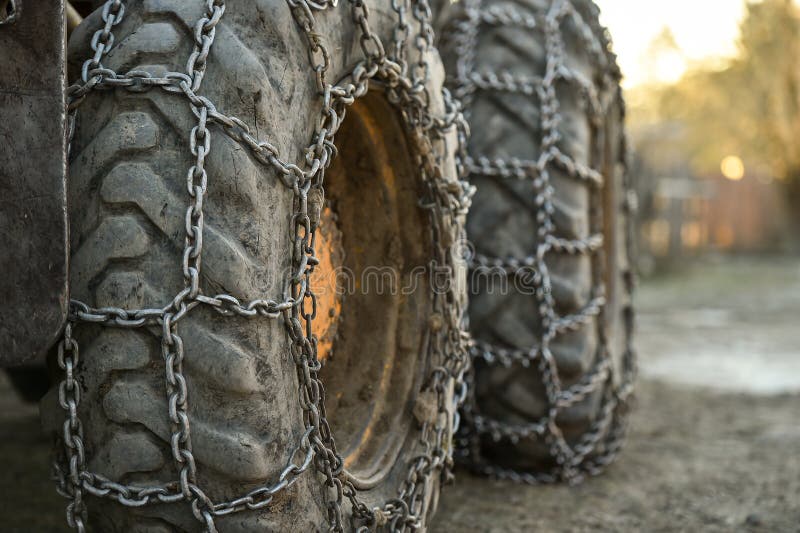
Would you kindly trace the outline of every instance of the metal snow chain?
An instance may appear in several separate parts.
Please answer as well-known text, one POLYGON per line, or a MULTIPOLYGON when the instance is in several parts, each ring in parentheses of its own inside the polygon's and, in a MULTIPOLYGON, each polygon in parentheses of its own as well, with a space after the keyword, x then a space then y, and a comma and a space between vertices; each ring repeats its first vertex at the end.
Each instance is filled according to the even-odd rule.
MULTIPOLYGON (((458 426, 457 409, 466 398, 467 336, 461 329, 463 306, 454 292, 434 295, 433 309, 442 322, 431 332, 431 359, 439 362, 430 375, 425 389, 436 396, 437 422, 426 422, 420 435, 425 452, 413 462, 396 498, 373 510, 359 500, 357 491, 347 477, 325 414, 312 322, 316 313, 316 299, 308 282, 317 262, 314 245, 317 215, 309 206, 309 194, 323 198, 323 175, 336 151, 333 139, 348 106, 366 93, 371 78, 384 82, 391 101, 400 107, 408 126, 426 191, 421 203, 429 209, 437 262, 455 271, 453 260, 440 236, 468 207, 473 189, 464 183, 443 185, 439 165, 431 143, 455 126, 459 141, 458 153, 464 155, 468 129, 456 102, 444 91, 446 117, 430 116, 426 88, 428 69, 425 57, 433 41, 428 0, 392 2, 398 17, 394 56, 387 55, 379 37, 370 30, 368 9, 362 0, 350 0, 353 21, 360 27, 360 40, 365 59, 354 68, 346 85, 331 85, 325 78, 331 60, 322 36, 315 32, 315 14, 337 6, 337 0, 286 0, 295 20, 306 36, 310 62, 323 106, 315 136, 300 166, 282 161, 274 144, 254 138, 245 122, 218 111, 213 102, 199 94, 216 28, 225 11, 225 0, 207 0, 205 15, 195 24, 194 46, 184 72, 169 72, 160 77, 138 69, 120 75, 101 63, 114 44, 113 30, 126 14, 123 0, 108 0, 101 11, 103 27, 95 32, 90 43, 93 54, 82 66, 81 82, 69 88, 69 139, 74 136, 76 112, 88 93, 100 89, 122 89, 132 92, 160 89, 187 98, 197 121, 190 134, 190 150, 195 159, 185 178, 190 202, 186 212, 186 234, 182 265, 185 287, 163 308, 128 310, 114 307, 94 308, 73 300, 68 324, 58 348, 58 362, 65 375, 59 387, 59 402, 68 415, 63 426, 61 458, 53 463, 59 492, 71 500, 66 509, 69 526, 85 532, 86 510, 84 494, 113 499, 126 506, 188 502, 196 519, 213 533, 217 516, 266 507, 279 492, 293 484, 312 465, 323 476, 328 495, 327 516, 331 531, 343 531, 343 499, 350 500, 354 521, 362 523, 361 531, 387 525, 392 530, 417 529, 422 523, 421 511, 434 475, 449 472, 453 458, 446 425, 458 426), (176 324, 198 305, 210 306, 223 316, 282 318, 287 330, 301 390, 304 432, 277 479, 228 502, 213 502, 198 485, 187 411, 188 388, 183 372, 184 348, 176 324), (83 322, 123 328, 160 327, 165 368, 168 414, 172 423, 171 452, 179 472, 179 482, 145 488, 124 485, 86 470, 82 423, 78 416, 80 389, 74 377, 80 351, 72 330, 83 322), (218 125, 227 136, 248 148, 256 160, 277 170, 283 183, 294 192, 292 261, 296 268, 285 300, 259 299, 244 303, 230 294, 204 295, 199 284, 203 246, 203 204, 209 183, 204 160, 212 148, 209 124, 218 125), (410 9, 421 30, 415 41, 419 55, 412 78, 408 78, 407 50, 397 42, 410 34, 406 14, 410 9), (446 391, 451 387, 458 391, 455 407, 446 405, 446 391)), ((459 159, 458 169, 467 168, 459 159)))
MULTIPOLYGON (((510 6, 485 6, 483 0, 463 0, 462 5, 463 16, 454 23, 454 33, 450 36, 457 55, 454 93, 464 104, 464 114, 468 119, 474 95, 479 91, 500 91, 538 97, 541 108, 542 139, 539 160, 491 159, 481 154, 464 154, 462 159, 469 173, 503 179, 530 180, 536 194, 538 237, 538 248, 528 257, 502 258, 473 254, 470 258, 470 268, 487 268, 501 276, 525 276, 536 299, 543 331, 536 345, 525 349, 508 349, 475 339, 469 353, 489 364, 536 366, 541 375, 549 407, 541 419, 533 423, 513 425, 482 415, 473 398, 462 407, 466 426, 459 435, 460 455, 477 471, 500 478, 532 484, 551 483, 561 480, 577 482, 584 476, 597 474, 615 458, 624 437, 628 402, 636 370, 631 335, 633 328, 633 309, 626 307, 624 325, 628 341, 623 355, 622 376, 614 376, 605 336, 601 336, 600 356, 594 367, 577 383, 567 388, 561 385, 557 366, 548 346, 555 336, 595 319, 604 328, 606 302, 598 253, 603 247, 602 226, 592 229, 590 237, 583 239, 565 239, 554 236, 553 188, 550 182, 550 168, 557 168, 596 192, 605 184, 601 172, 580 164, 558 148, 560 115, 556 83, 560 81, 575 86, 583 97, 591 124, 601 126, 611 103, 624 107, 618 87, 619 73, 607 33, 591 15, 587 23, 573 0, 552 0, 544 13, 510 6), (541 29, 545 36, 546 69, 541 77, 520 76, 511 72, 475 71, 475 60, 480 30, 483 26, 541 29), (561 317, 556 314, 546 256, 551 253, 585 255, 593 258, 593 268, 600 271, 591 301, 577 314, 561 317), (485 434, 495 440, 506 439, 514 443, 522 439, 538 439, 546 443, 557 466, 550 472, 518 472, 491 464, 480 453, 480 440, 485 434), (559 411, 604 388, 600 416, 574 446, 568 444, 556 423, 559 411), (565 62, 562 26, 568 20, 601 73, 600 87, 570 68, 565 62), (612 91, 616 100, 603 102, 599 95, 612 91)), ((627 143, 622 135, 619 164, 624 167, 623 186, 627 198, 634 198, 627 168, 627 143)), ((631 219, 628 215, 626 251, 631 265, 633 234, 631 219)), ((632 271, 624 274, 625 291, 629 294, 633 291, 634 277, 632 271)), ((625 201, 624 207, 629 216, 635 207, 635 201, 625 201)))

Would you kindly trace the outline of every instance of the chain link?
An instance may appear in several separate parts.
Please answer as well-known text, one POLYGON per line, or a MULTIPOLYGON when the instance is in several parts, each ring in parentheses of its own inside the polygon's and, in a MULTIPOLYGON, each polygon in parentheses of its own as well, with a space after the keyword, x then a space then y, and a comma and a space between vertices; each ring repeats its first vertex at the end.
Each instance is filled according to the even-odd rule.
MULTIPOLYGON (((554 235, 552 169, 557 169, 589 187, 593 210, 602 203, 598 193, 606 185, 603 173, 580 163, 559 149, 561 116, 557 85, 562 82, 577 89, 593 129, 602 130, 611 106, 618 105, 624 116, 624 105, 619 87, 619 73, 606 31, 599 24, 596 13, 584 13, 577 7, 579 0, 551 0, 544 8, 524 8, 478 0, 464 0, 448 37, 457 57, 452 78, 453 91, 464 103, 464 114, 468 120, 476 93, 512 93, 536 98, 541 112, 542 137, 538 160, 497 159, 470 153, 462 157, 468 173, 498 179, 526 180, 532 183, 535 194, 535 214, 538 227, 536 251, 525 257, 492 257, 477 253, 470 256, 470 268, 488 268, 498 275, 523 276, 531 283, 543 329, 535 345, 524 349, 510 349, 477 339, 473 340, 469 353, 489 365, 535 367, 541 376, 548 406, 540 419, 529 423, 510 424, 481 413, 479 401, 473 396, 462 409, 466 423, 459 436, 460 454, 474 470, 497 477, 530 484, 551 483, 561 480, 576 482, 586 475, 595 475, 614 459, 622 444, 635 369, 635 353, 632 345, 633 309, 625 303, 623 326, 627 344, 622 357, 621 371, 614 369, 604 333, 607 305, 602 277, 603 229, 602 214, 593 218, 590 237, 568 240, 554 235), (497 31, 510 28, 544 32, 545 70, 540 77, 505 71, 476 70, 476 55, 482 30, 487 27, 497 31), (594 275, 592 299, 578 313, 565 316, 556 315, 547 258, 551 253, 590 256, 594 275), (600 336, 598 357, 593 367, 578 382, 568 387, 562 385, 550 345, 557 336, 592 322, 596 322, 600 336), (514 444, 526 439, 544 442, 556 466, 549 472, 519 472, 490 463, 481 452, 481 439, 486 436, 495 441, 504 439, 514 444), (556 421, 562 410, 596 393, 602 394, 598 418, 572 446, 566 441, 556 421), (576 33, 599 73, 597 84, 568 66, 565 55, 564 29, 567 24, 576 33)), ((617 164, 624 168, 622 188, 627 200, 623 204, 627 223, 625 237, 629 266, 632 258, 634 200, 627 165, 627 145, 623 132, 617 164)), ((624 290, 630 298, 635 280, 632 271, 623 272, 624 290)), ((592 148, 596 154, 603 136, 597 135, 592 148)))
POLYGON ((336 8, 339 0, 287 0, 287 5, 307 43, 309 61, 322 107, 312 143, 305 149, 305 159, 300 165, 281 160, 275 144, 254 137, 247 123, 221 112, 200 93, 217 27, 226 10, 225 0, 205 0, 206 11, 194 26, 192 50, 184 72, 168 72, 160 76, 137 70, 121 74, 103 66, 102 60, 115 44, 113 30, 126 16, 123 0, 108 0, 102 9, 103 26, 91 38, 92 57, 84 61, 79 82, 68 89, 69 135, 71 143, 79 107, 91 91, 119 89, 134 93, 157 89, 187 99, 197 122, 189 134, 189 149, 195 161, 186 174, 188 201, 185 217, 185 241, 181 267, 185 287, 161 309, 93 308, 83 302, 71 301, 70 320, 58 349, 58 362, 65 375, 59 387, 59 400, 67 415, 53 470, 61 493, 70 499, 66 516, 69 526, 84 532, 87 513, 83 495, 112 499, 126 506, 186 503, 207 532, 216 532, 215 519, 232 513, 262 509, 312 466, 321 475, 327 497, 327 517, 330 531, 342 531, 347 523, 344 502, 350 502, 353 524, 360 529, 416 530, 423 526, 431 488, 438 474, 448 475, 453 462, 450 438, 459 423, 458 408, 468 395, 464 378, 469 365, 467 336, 462 328, 464 304, 455 282, 443 293, 433 293, 433 314, 441 320, 430 332, 430 375, 419 396, 432 399, 436 415, 422 424, 419 446, 422 451, 410 462, 409 470, 394 499, 372 509, 362 502, 346 471, 327 420, 316 340, 311 331, 318 305, 309 281, 317 264, 315 238, 319 217, 314 199, 324 198, 323 176, 336 152, 334 137, 349 105, 367 92, 371 79, 380 81, 390 101, 397 106, 403 116, 424 191, 420 203, 429 213, 434 260, 456 276, 459 268, 449 245, 458 238, 473 189, 461 181, 445 181, 441 170, 442 145, 454 129, 458 140, 457 169, 464 171, 468 129, 457 102, 444 90, 445 116, 432 116, 427 85, 433 33, 428 0, 393 0, 392 5, 398 21, 392 36, 393 46, 388 55, 379 36, 370 28, 369 10, 364 0, 348 0, 364 57, 340 85, 332 85, 327 78, 332 59, 315 17, 336 8), (206 306, 227 317, 281 319, 285 325, 297 375, 304 430, 278 478, 230 501, 214 502, 199 486, 188 412, 188 388, 182 365, 187 356, 179 330, 180 321, 198 306, 206 306), (121 484, 86 470, 82 425, 78 413, 81 392, 75 377, 79 346, 71 334, 83 322, 122 328, 149 328, 159 331, 165 372, 167 410, 171 426, 170 449, 180 479, 162 486, 140 487, 121 484), (244 303, 231 294, 204 295, 200 285, 204 228, 203 208, 208 187, 206 159, 212 148, 211 125, 249 150, 257 161, 277 171, 280 181, 293 192, 292 272, 286 297, 281 301, 263 298, 244 303), (409 67, 408 43, 412 39, 418 54, 413 68, 409 67), (410 12, 420 33, 411 35, 410 12))
POLYGON ((85 531, 86 509, 81 488, 81 475, 85 466, 85 454, 82 422, 78 417, 78 407, 80 403, 80 387, 75 375, 79 362, 79 347, 72 335, 73 324, 68 322, 57 352, 57 360, 59 368, 64 371, 64 378, 58 389, 59 404, 67 412, 67 417, 63 425, 63 440, 65 456, 67 464, 66 480, 60 481, 59 485, 60 491, 71 500, 66 509, 67 521, 70 527, 77 529, 81 533, 85 531))

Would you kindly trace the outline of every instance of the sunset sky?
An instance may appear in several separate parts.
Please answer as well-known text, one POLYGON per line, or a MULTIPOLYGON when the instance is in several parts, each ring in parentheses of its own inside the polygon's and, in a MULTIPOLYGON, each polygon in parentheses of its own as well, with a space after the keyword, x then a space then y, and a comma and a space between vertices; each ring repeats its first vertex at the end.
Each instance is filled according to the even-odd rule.
POLYGON ((602 10, 601 20, 611 31, 614 41, 614 47, 626 78, 624 85, 629 88, 645 82, 674 82, 693 62, 717 60, 735 54, 738 26, 745 12, 745 0, 594 0, 602 10), (665 57, 656 65, 651 65, 645 58, 645 54, 652 41, 665 29, 669 28, 683 53, 665 57))

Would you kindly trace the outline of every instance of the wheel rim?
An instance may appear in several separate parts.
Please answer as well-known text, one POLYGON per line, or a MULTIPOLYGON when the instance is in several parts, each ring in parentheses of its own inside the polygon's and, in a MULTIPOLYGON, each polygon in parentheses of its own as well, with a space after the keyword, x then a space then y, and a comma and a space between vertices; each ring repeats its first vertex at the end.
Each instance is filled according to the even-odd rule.
POLYGON ((372 488, 388 476, 404 447, 413 425, 412 407, 421 382, 431 298, 426 274, 431 247, 425 214, 419 206, 419 187, 416 166, 411 158, 400 118, 381 92, 374 91, 353 104, 337 136, 341 151, 328 172, 325 183, 327 206, 322 216, 320 264, 318 299, 316 325, 320 317, 326 317, 314 331, 321 340, 319 347, 328 416, 349 477, 359 489, 372 488))

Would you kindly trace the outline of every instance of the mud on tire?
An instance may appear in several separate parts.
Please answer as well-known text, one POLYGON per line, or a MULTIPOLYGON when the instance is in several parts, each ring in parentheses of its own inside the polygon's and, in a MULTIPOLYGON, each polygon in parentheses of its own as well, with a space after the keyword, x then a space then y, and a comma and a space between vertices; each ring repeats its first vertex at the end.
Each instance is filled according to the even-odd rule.
POLYGON ((624 109, 619 84, 620 76, 604 30, 598 25, 598 9, 588 0, 465 0, 441 16, 443 51, 450 87, 463 102, 472 133, 469 145, 470 182, 478 188, 467 222, 468 237, 474 247, 470 276, 469 324, 473 336, 474 392, 464 412, 466 430, 461 441, 469 463, 480 472, 532 483, 579 479, 586 473, 595 473, 613 458, 620 446, 633 371, 630 243, 630 214, 623 128, 624 109))
MULTIPOLYGON (((193 164, 188 137, 197 120, 186 100, 155 89, 139 93, 109 90, 90 94, 80 109, 70 160, 71 296, 93 308, 161 309, 185 286, 180 264, 186 231, 186 169, 193 164)), ((180 321, 193 449, 199 484, 214 501, 226 501, 279 476, 303 432, 296 370, 284 324, 279 321, 221 317, 209 307, 199 306, 180 321)), ((347 472, 369 509, 396 498, 423 451, 418 403, 427 401, 427 377, 438 362, 429 359, 430 325, 434 319, 430 288, 423 284, 413 296, 380 298, 363 303, 344 301, 341 322, 330 360, 329 414, 334 433, 355 433, 353 450, 344 450, 347 472), (368 409, 360 426, 336 421, 355 416, 344 404, 355 397, 368 409), (354 327, 352 315, 368 315, 372 305, 374 329, 354 327), (376 432, 382 441, 365 440, 376 432)), ((137 486, 163 486, 179 478, 170 448, 172 433, 164 391, 164 365, 158 327, 127 329, 81 323, 74 334, 82 353, 77 375, 82 394, 79 412, 83 424, 87 469, 120 483, 137 486)), ((270 139, 287 161, 301 161, 319 119, 320 103, 303 36, 284 0, 240 0, 229 5, 209 57, 202 93, 224 112, 244 119, 258 138, 270 139)), ((402 117, 379 88, 348 111, 339 161, 331 170, 332 210, 341 204, 361 215, 340 225, 347 261, 357 262, 357 244, 383 248, 375 255, 399 272, 402 281, 433 255, 432 217, 418 205, 423 191, 416 152, 402 127, 402 117), (379 244, 369 227, 382 229, 387 239, 379 244)), ((213 148, 205 161, 210 181, 204 207, 205 222, 201 287, 204 294, 234 294, 242 301, 280 296, 291 268, 293 196, 270 167, 262 165, 245 148, 221 132, 213 131, 213 148)), ((125 20, 114 28, 115 42, 103 64, 117 72, 144 70, 158 76, 183 69, 192 49, 196 21, 204 15, 205 3, 180 0, 127 1, 125 20)), ((263 509, 217 518, 219 531, 312 531, 327 528, 326 488, 311 469, 263 509)), ((148 532, 197 531, 201 529, 187 504, 127 507, 107 498, 89 498, 90 525, 102 532, 148 532)), ((321 19, 319 32, 331 38, 335 53, 328 77, 343 77, 364 57, 348 5, 321 19)), ((94 31, 103 24, 97 11, 78 28, 70 40, 71 78, 78 76, 94 31)), ((429 53, 431 111, 445 114, 441 96, 443 73, 436 53, 429 53)), ((59 433, 64 420, 56 388, 42 402, 44 425, 59 433)), ((435 144, 444 181, 456 181, 452 140, 435 144)), ((371 29, 388 44, 395 21, 391 11, 374 8, 371 29)), ((439 482, 434 478, 413 511, 420 526, 435 506, 439 482)), ((459 229, 456 222, 443 230, 452 242, 459 229)), ((450 406, 453 390, 447 390, 442 400, 450 406)))

